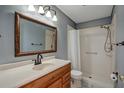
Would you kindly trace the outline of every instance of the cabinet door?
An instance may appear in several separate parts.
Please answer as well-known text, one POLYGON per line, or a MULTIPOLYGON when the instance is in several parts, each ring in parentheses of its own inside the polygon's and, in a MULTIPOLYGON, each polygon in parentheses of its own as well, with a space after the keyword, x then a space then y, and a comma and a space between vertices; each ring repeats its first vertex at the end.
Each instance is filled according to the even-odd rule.
POLYGON ((63 77, 63 83, 68 82, 66 81, 70 81, 71 77, 71 72, 67 72, 63 77))
POLYGON ((47 88, 62 88, 62 79, 59 79, 56 81, 47 88))
POLYGON ((63 88, 70 88, 71 86, 70 81, 67 81, 67 82, 63 84, 63 88))

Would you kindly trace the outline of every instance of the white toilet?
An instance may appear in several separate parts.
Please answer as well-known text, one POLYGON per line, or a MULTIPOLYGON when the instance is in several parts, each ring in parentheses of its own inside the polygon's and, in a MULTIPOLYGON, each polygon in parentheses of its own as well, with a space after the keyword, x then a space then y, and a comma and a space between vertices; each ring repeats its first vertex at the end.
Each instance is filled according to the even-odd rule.
POLYGON ((72 70, 71 73, 72 83, 72 87, 76 87, 74 88, 78 87, 81 87, 82 74, 82 72, 77 70, 72 70))

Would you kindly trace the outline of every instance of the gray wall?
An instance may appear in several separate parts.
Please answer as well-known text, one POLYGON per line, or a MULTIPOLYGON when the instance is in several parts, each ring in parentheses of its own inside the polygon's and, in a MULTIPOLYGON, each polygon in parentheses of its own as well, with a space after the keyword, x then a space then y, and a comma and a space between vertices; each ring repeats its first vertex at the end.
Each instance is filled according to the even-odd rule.
MULTIPOLYGON (((62 59, 68 59, 67 56, 68 58, 67 54, 68 56, 67 51, 67 25, 71 25, 72 27, 76 28, 76 25, 69 17, 65 16, 65 14, 61 12, 62 13, 57 13, 58 22, 56 23, 58 31, 58 37, 57 41, 58 39, 57 46, 57 50, 56 57, 62 59)), ((60 12, 60 10, 56 7, 52 7, 58 12, 60 12)))
MULTIPOLYGON (((124 6, 116 6, 114 12, 116 15, 116 23, 117 27, 116 25, 117 29, 116 27, 117 33, 117 42, 124 41, 124 6)), ((117 69, 118 72, 122 75, 124 75, 124 46, 120 46, 122 47, 117 47, 117 49, 116 53, 117 51, 116 55, 117 69)), ((119 80, 117 88, 118 87, 124 87, 124 83, 123 83, 119 80)))
POLYGON ((89 21, 87 22, 79 23, 76 25, 77 29, 81 29, 91 27, 95 27, 96 26, 110 24, 111 22, 111 17, 107 17, 99 19, 89 21))
MULTIPOLYGON (((51 20, 45 17, 43 17, 39 14, 35 13, 29 13, 28 9, 27 11, 28 6, 2 6, 1 4, 0 9, 0 33, 2 36, 0 39, 0 64, 9 63, 18 61, 32 59, 36 57, 34 56, 17 57, 15 58, 14 54, 15 56, 14 49, 14 13, 15 11, 22 12, 30 16, 34 17, 39 20, 41 20, 47 23, 52 25, 56 25, 58 30, 57 49, 57 53, 55 53, 56 58, 65 59, 67 59, 67 25, 70 25, 74 27, 75 29, 75 23, 67 17, 67 16, 54 6, 52 7, 57 11, 57 15, 58 21, 53 23, 51 20)), ((50 55, 49 53, 48 55, 50 55)))

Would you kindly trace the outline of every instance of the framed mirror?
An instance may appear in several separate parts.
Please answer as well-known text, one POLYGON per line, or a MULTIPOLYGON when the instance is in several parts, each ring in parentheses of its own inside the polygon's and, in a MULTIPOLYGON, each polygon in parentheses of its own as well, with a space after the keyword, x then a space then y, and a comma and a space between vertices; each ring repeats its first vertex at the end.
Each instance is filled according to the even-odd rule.
POLYGON ((56 52, 57 50, 57 28, 47 24, 35 19, 36 18, 32 18, 20 13, 16 12, 15 13, 15 56, 22 56, 38 54, 41 53, 39 54, 47 53, 56 52))

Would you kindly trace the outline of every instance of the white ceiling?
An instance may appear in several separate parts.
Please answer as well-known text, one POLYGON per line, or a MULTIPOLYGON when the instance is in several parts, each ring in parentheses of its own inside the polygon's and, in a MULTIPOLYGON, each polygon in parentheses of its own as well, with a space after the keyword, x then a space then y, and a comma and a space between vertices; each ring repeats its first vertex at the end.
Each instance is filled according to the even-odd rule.
POLYGON ((69 17, 75 22, 78 23, 85 22, 93 20, 102 18, 106 17, 111 16, 111 14, 113 6, 111 5, 85 5, 87 6, 79 5, 57 5, 57 7, 69 17))

